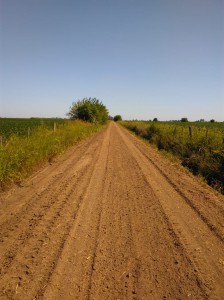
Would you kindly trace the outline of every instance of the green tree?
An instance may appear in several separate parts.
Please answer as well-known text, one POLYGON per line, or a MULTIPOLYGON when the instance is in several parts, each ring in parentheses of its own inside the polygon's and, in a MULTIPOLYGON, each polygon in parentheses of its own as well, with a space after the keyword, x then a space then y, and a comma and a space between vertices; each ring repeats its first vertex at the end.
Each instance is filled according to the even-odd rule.
POLYGON ((117 121, 121 121, 122 119, 121 115, 115 115, 114 117, 114 121, 117 122, 117 121))
POLYGON ((153 122, 157 122, 158 120, 158 118, 154 118, 153 121, 153 122))
POLYGON ((102 102, 95 98, 84 98, 84 99, 73 102, 67 115, 72 119, 80 119, 85 121, 103 124, 108 120, 108 115, 109 117, 108 111, 106 107, 102 102))
POLYGON ((181 122, 188 122, 188 118, 184 117, 182 119, 181 117, 181 122))

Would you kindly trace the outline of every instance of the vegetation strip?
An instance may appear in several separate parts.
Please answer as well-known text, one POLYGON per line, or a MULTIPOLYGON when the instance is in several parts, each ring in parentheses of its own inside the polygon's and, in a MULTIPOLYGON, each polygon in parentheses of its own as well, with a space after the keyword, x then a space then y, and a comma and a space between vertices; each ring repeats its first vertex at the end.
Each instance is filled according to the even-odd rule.
POLYGON ((42 127, 50 129, 54 129, 55 124, 57 125, 55 126, 61 125, 66 123, 66 119, 54 118, 43 118, 45 119, 39 118, 0 118, 0 137, 2 137, 3 144, 10 136, 15 135, 23 137, 27 137, 34 129, 38 127, 42 127))
POLYGON ((203 123, 177 122, 157 122, 135 121, 121 121, 119 123, 139 136, 147 140, 151 143, 156 145, 159 150, 164 150, 170 152, 182 160, 182 165, 188 168, 194 174, 203 176, 209 185, 224 193, 224 123, 209 123, 201 122, 203 123))
MULTIPOLYGON (((21 134, 15 133, 10 135, 5 129, 5 135, 2 137, 0 147, 0 190, 6 189, 14 183, 21 184, 22 181, 36 169, 45 162, 51 162, 54 157, 64 152, 66 148, 75 144, 79 141, 102 129, 102 125, 93 124, 77 120, 59 120, 56 122, 54 118, 51 122, 49 118, 46 126, 43 122, 38 126, 32 125, 31 118, 30 125, 26 127, 24 126, 22 131, 28 134, 21 134)), ((23 124, 21 120, 17 119, 18 123, 23 124)), ((4 119, 4 123, 7 124, 7 119, 4 119)), ((27 119, 23 119, 24 121, 29 123, 27 119)), ((11 123, 12 119, 8 121, 11 123)))

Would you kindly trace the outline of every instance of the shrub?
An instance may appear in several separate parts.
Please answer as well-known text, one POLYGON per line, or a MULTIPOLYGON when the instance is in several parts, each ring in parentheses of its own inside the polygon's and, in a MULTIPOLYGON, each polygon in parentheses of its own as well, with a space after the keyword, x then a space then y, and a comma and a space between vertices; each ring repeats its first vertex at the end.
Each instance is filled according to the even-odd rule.
POLYGON ((109 117, 108 111, 105 105, 97 99, 95 98, 84 98, 83 100, 79 100, 75 102, 73 102, 72 107, 71 105, 70 110, 67 115, 72 119, 79 119, 93 123, 105 124, 108 119, 108 115, 109 117))

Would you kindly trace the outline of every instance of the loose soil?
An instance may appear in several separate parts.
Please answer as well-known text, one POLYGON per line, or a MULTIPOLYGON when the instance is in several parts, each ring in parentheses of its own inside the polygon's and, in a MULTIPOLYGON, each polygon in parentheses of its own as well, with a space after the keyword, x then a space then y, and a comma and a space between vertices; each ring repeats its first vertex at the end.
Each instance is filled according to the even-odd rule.
POLYGON ((110 123, 106 129, 71 149, 63 156, 28 179, 22 187, 16 187, 0 195, 0 299, 101 299, 224 299, 224 198, 180 167, 164 158, 157 151, 114 123, 110 123))

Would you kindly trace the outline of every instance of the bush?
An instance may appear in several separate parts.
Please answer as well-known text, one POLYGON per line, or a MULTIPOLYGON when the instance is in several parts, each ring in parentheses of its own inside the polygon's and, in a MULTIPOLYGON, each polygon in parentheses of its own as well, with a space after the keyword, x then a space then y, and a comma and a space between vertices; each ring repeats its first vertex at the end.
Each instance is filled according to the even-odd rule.
POLYGON ((188 122, 188 118, 184 117, 182 119, 181 117, 181 122, 188 122))
POLYGON ((153 140, 151 139, 156 136, 159 137, 161 133, 159 128, 157 127, 153 124, 151 125, 147 128, 147 137, 149 140, 149 141, 153 140))
POLYGON ((105 105, 97 99, 95 98, 84 98, 83 100, 79 100, 73 103, 68 114, 67 115, 72 119, 79 119, 93 123, 105 124, 109 116, 108 111, 105 105))

